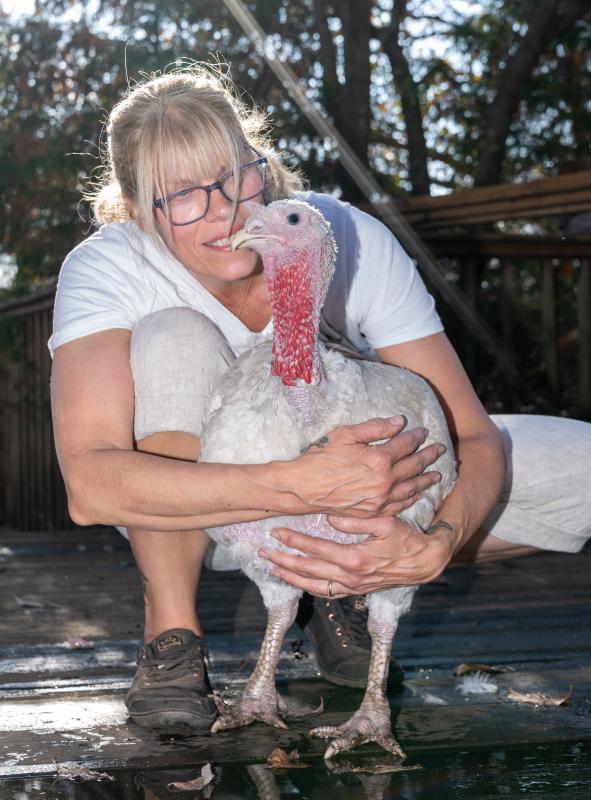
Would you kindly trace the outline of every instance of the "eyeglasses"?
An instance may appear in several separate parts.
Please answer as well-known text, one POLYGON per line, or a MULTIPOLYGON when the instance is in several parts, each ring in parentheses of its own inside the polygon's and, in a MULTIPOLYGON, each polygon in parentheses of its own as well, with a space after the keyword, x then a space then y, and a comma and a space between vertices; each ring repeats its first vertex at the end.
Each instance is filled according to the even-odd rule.
POLYGON ((212 191, 218 189, 227 201, 240 203, 252 199, 263 193, 265 186, 265 174, 268 161, 267 157, 261 156, 255 160, 241 165, 236 175, 232 172, 222 176, 219 180, 208 185, 190 187, 160 198, 153 201, 153 205, 160 210, 172 225, 179 226, 189 225, 203 218, 208 213, 212 191))

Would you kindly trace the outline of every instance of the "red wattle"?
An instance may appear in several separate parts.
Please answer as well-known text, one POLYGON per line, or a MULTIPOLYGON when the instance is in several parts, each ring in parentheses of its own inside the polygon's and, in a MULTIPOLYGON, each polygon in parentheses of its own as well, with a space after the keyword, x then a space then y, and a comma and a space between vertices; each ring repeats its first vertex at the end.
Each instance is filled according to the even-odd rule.
POLYGON ((294 386, 298 378, 310 384, 314 377, 314 364, 319 316, 319 311, 308 263, 304 259, 286 264, 275 265, 269 271, 267 277, 271 304, 273 308, 274 332, 272 374, 281 378, 284 384, 294 386))

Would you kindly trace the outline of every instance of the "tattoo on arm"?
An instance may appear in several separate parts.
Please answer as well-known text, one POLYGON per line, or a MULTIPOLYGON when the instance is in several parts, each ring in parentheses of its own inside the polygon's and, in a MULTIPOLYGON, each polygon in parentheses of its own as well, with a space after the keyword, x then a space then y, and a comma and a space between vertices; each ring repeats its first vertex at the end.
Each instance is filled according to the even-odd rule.
POLYGON ((437 528, 443 528, 453 533, 453 526, 449 523, 444 520, 438 520, 430 525, 427 529, 424 529, 424 533, 429 534, 433 533, 437 528))
POLYGON ((322 448, 329 442, 329 438, 326 434, 317 440, 313 442, 303 449, 300 453, 304 453, 313 447, 322 448))

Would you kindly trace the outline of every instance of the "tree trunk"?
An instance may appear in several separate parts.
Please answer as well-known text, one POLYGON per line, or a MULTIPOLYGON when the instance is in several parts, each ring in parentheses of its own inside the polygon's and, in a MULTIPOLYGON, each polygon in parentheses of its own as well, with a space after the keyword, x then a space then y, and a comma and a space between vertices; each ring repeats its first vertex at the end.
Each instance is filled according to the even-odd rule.
POLYGON ((358 0, 348 5, 345 24, 344 53, 346 88, 341 105, 342 124, 347 128, 343 132, 348 142, 358 156, 364 163, 368 163, 368 148, 370 124, 370 86, 371 72, 369 56, 369 45, 371 30, 370 18, 372 3, 368 0, 358 0))
POLYGON ((589 12, 589 0, 542 0, 534 4, 528 24, 527 31, 514 54, 508 59, 505 68, 500 72, 495 95, 490 104, 484 122, 484 134, 480 147, 481 156, 475 176, 475 185, 489 185, 501 181, 503 163, 506 150, 506 140, 513 119, 518 109, 524 83, 528 78, 552 40, 567 29, 579 18, 589 12))
POLYGON ((317 21, 320 38, 321 51, 321 61, 323 69, 323 93, 326 110, 334 117, 334 111, 338 104, 339 84, 337 74, 335 45, 328 24, 328 18, 330 11, 327 0, 314 0, 315 14, 317 21))
MULTIPOLYGON (((333 3, 335 14, 341 18, 344 43, 344 62, 345 84, 338 82, 336 66, 336 54, 331 33, 328 28, 327 20, 330 10, 328 0, 314 0, 319 28, 324 71, 324 97, 327 110, 332 117, 338 130, 363 163, 367 165, 370 127, 370 88, 371 70, 369 58, 369 44, 371 29, 371 0, 358 0, 354 3, 343 2, 333 3)), ((336 178, 342 189, 344 198, 352 202, 362 201, 366 198, 339 162, 336 171, 336 178)))
POLYGON ((392 24, 382 37, 382 45, 390 61, 395 86, 400 97, 407 138, 409 179, 412 185, 412 195, 430 195, 430 180, 428 170, 428 157, 418 87, 413 78, 407 59, 400 41, 400 25, 406 13, 406 2, 397 0, 392 11, 392 24))

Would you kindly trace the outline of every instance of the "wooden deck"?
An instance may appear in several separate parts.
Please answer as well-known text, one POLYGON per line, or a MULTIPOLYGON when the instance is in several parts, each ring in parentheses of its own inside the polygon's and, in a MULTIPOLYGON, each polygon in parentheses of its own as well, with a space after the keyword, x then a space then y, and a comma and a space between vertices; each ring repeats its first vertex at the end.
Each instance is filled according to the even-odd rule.
MULTIPOLYGON (((391 694, 395 731, 416 770, 384 775, 357 775, 351 767, 386 762, 378 749, 368 746, 353 759, 341 759, 330 773, 322 761, 323 743, 305 737, 309 724, 299 722, 284 732, 258 725, 236 732, 183 739, 157 736, 127 722, 122 697, 133 671, 142 618, 139 581, 127 543, 112 528, 60 533, 0 533, 0 712, 0 800, 50 798, 140 798, 191 797, 158 789, 169 775, 195 778, 204 762, 216 765, 212 798, 420 798, 515 798, 530 794, 536 798, 589 798, 591 787, 591 548, 576 556, 549 553, 478 567, 455 568, 419 592, 413 610, 402 620, 394 652, 408 674, 403 690, 391 694), (462 695, 453 669, 464 661, 501 666, 506 670, 491 677, 498 691, 484 695, 462 695), (275 774, 260 767, 274 747, 297 748, 309 768, 275 774), (74 783, 56 779, 56 763, 108 772, 116 782, 74 783), (532 705, 510 699, 510 691, 539 692, 561 699, 573 685, 575 689, 567 706, 532 705), (92 647, 72 649, 74 636, 92 642, 92 647)), ((264 611, 256 589, 240 573, 206 573, 200 592, 201 613, 208 634, 209 668, 213 685, 229 694, 240 688, 253 665, 264 625, 264 611)), ((326 706, 323 723, 339 721, 359 703, 360 693, 325 684, 317 675, 313 654, 295 626, 288 636, 279 674, 283 693, 312 702, 322 695, 326 706)))

